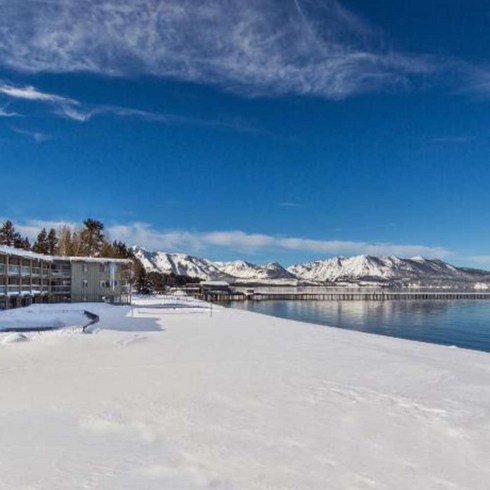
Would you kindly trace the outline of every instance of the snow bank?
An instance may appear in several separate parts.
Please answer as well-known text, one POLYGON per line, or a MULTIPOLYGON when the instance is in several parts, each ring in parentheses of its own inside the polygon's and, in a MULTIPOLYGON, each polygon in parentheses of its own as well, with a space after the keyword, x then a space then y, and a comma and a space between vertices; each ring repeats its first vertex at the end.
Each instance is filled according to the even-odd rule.
POLYGON ((22 333, 13 333, 5 335, 1 340, 3 345, 4 344, 8 344, 13 343, 24 342, 29 340, 29 337, 22 333))
POLYGON ((85 305, 65 305, 61 304, 51 305, 40 304, 31 306, 24 308, 14 309, 0 312, 0 334, 2 330, 13 329, 17 330, 39 328, 62 328, 70 326, 77 327, 81 327, 88 323, 87 317, 84 314, 85 305))
MULTIPOLYGON (((60 335, 55 332, 44 333, 19 346, 0 344, 0 488, 71 489, 279 489, 487 489, 490 476, 487 458, 490 453, 490 375, 488 354, 299 323, 242 311, 190 307, 192 300, 181 308, 158 308, 159 301, 151 298, 132 307, 97 304, 84 306, 101 317, 96 335, 60 335)), ((176 298, 164 298, 167 305, 176 298)))

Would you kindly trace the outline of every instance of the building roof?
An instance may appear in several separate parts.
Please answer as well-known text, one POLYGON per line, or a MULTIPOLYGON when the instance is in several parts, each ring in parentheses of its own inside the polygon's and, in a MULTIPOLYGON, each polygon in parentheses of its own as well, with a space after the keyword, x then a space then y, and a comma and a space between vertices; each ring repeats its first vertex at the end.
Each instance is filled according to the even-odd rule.
POLYGON ((47 255, 3 245, 0 245, 0 254, 3 254, 35 260, 42 260, 51 262, 56 261, 83 262, 106 263, 117 263, 128 264, 132 262, 131 259, 105 258, 93 257, 78 257, 56 256, 47 255))
POLYGON ((201 287, 202 285, 206 286, 225 287, 229 287, 229 283, 228 283, 224 281, 204 281, 200 283, 201 287))

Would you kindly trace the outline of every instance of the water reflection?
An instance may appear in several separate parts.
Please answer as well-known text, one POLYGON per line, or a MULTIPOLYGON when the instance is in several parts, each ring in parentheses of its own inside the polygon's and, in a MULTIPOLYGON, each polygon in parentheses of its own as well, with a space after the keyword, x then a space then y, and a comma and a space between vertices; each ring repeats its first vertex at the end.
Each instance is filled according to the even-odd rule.
POLYGON ((410 339, 481 350, 490 352, 490 302, 486 301, 395 301, 283 301, 237 302, 232 304, 233 307, 245 309, 284 318, 337 327, 410 339))

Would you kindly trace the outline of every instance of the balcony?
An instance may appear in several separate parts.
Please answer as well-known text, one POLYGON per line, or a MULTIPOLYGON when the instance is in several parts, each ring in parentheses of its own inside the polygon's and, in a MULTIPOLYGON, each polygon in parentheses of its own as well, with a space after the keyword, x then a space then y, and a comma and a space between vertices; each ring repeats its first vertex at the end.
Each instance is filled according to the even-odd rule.
POLYGON ((51 277, 58 278, 71 278, 71 271, 69 270, 60 270, 52 269, 51 272, 51 277))
POLYGON ((8 275, 19 275, 20 271, 20 266, 16 265, 9 265, 8 268, 8 275))
POLYGON ((20 294, 20 285, 8 285, 7 288, 7 294, 9 295, 13 295, 20 294))

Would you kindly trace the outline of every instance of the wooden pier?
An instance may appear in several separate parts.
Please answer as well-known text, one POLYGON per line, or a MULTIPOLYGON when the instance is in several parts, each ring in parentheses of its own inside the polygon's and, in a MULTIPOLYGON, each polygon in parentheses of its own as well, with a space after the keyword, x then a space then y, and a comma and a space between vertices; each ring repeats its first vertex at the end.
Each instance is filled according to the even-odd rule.
POLYGON ((211 292, 195 296, 205 301, 217 303, 224 303, 236 301, 318 301, 380 301, 403 300, 490 300, 490 292, 466 291, 437 291, 423 292, 414 290, 358 291, 360 290, 348 291, 338 291, 326 292, 327 291, 317 292, 256 292, 247 294, 242 292, 231 292, 227 293, 223 292, 211 292))

